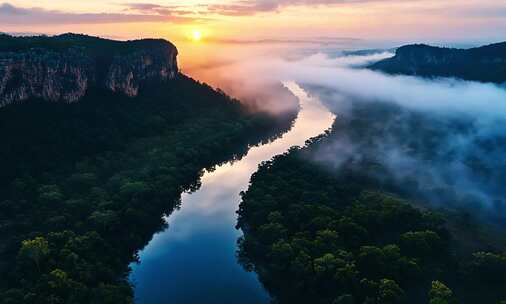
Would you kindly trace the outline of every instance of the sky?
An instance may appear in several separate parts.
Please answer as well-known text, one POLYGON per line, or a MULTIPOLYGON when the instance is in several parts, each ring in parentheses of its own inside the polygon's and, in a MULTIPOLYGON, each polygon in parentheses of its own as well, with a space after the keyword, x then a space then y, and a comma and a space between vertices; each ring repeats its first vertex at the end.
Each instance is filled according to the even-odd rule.
POLYGON ((499 41, 506 37, 506 1, 502 0, 187 0, 183 1, 167 0, 28 0, 12 0, 0 3, 0 32, 43 33, 53 34, 67 32, 76 32, 122 39, 148 37, 161 37, 176 41, 190 40, 199 31, 203 41, 232 43, 239 42, 254 42, 262 39, 289 41, 311 39, 353 38, 411 42, 483 43, 499 41))

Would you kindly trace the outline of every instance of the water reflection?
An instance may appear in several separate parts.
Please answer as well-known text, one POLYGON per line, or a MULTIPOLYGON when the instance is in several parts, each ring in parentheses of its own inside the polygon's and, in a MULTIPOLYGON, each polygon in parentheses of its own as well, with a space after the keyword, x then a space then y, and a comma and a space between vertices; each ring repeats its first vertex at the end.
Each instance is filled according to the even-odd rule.
POLYGON ((197 303, 217 304, 240 303, 269 303, 269 298, 254 273, 248 273, 238 264, 235 256, 237 239, 241 233, 234 228, 237 220, 236 212, 240 200, 239 193, 247 189, 251 175, 256 171, 259 164, 287 151, 290 147, 303 145, 307 139, 319 135, 332 126, 334 116, 317 100, 310 97, 296 83, 286 83, 287 88, 300 99, 301 110, 293 128, 279 139, 261 146, 251 148, 246 156, 239 161, 222 165, 211 172, 206 172, 202 178, 202 186, 197 192, 183 194, 181 209, 173 213, 167 220, 170 228, 155 235, 150 243, 140 254, 141 263, 134 265, 131 279, 135 286, 136 302, 141 304, 178 303, 190 304, 197 303))

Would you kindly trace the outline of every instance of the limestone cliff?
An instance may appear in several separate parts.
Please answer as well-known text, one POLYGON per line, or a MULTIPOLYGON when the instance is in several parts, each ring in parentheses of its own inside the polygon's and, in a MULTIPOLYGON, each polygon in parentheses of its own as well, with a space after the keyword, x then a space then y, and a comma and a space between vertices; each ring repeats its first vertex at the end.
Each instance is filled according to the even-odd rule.
POLYGON ((137 96, 142 87, 151 82, 166 82, 175 78, 178 74, 177 57, 177 50, 175 46, 164 40, 142 40, 123 42, 108 40, 81 35, 67 34, 53 37, 13 37, 5 35, 0 35, 0 106, 21 102, 34 98, 42 99, 46 101, 70 103, 79 101, 89 89, 94 87, 109 90, 132 97, 137 96))

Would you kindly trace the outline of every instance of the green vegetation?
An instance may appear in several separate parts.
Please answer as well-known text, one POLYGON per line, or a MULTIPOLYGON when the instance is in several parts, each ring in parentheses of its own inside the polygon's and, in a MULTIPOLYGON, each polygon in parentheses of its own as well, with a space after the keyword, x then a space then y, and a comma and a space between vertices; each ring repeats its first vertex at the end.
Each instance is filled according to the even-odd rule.
POLYGON ((138 98, 131 99, 103 91, 92 91, 78 104, 62 104, 33 101, 0 109, 0 136, 2 143, 0 154, 0 296, 2 303, 115 303, 132 303, 132 290, 127 278, 130 263, 136 260, 136 252, 148 243, 154 233, 165 227, 163 215, 169 214, 178 206, 181 192, 197 188, 202 168, 209 168, 226 160, 241 157, 249 145, 274 135, 271 130, 290 126, 289 121, 277 122, 268 115, 248 113, 239 102, 181 75, 169 84, 144 89, 138 98))
POLYGON ((448 235, 440 218, 435 214, 419 211, 405 202, 392 196, 377 192, 366 191, 363 183, 349 172, 340 177, 304 159, 300 151, 295 150, 263 165, 252 179, 252 187, 243 195, 238 226, 245 230, 245 237, 240 241, 241 249, 240 257, 246 266, 257 271, 262 281, 281 303, 405 303, 401 301, 427 289, 435 274, 447 265, 451 265, 449 258, 448 235))
POLYGON ((453 293, 447 286, 442 283, 438 281, 433 281, 431 289, 429 293, 429 297, 430 301, 429 304, 446 304, 457 303, 456 299, 454 298, 453 293))
MULTIPOLYGON (((397 135, 412 132, 403 143, 411 146, 412 155, 421 154, 427 159, 431 159, 431 148, 445 141, 437 133, 426 130, 438 129, 436 124, 422 125, 419 120, 412 120, 416 127, 409 131, 407 126, 399 127, 398 115, 389 116, 388 106, 383 113, 368 103, 368 114, 364 108, 356 109, 362 114, 347 118, 340 117, 330 132, 312 140, 302 149, 293 149, 288 153, 263 164, 252 178, 249 190, 244 193, 240 208, 238 227, 246 233, 240 241, 239 258, 246 269, 256 271, 269 292, 281 303, 354 303, 358 304, 427 303, 486 303, 495 304, 506 297, 506 256, 492 247, 482 247, 483 252, 468 254, 460 243, 462 236, 456 237, 453 231, 455 227, 446 213, 434 212, 421 202, 425 199, 416 196, 427 190, 419 185, 409 189, 410 179, 398 180, 390 171, 396 167, 386 166, 378 147, 385 147, 381 139, 395 140, 397 135), (339 142, 345 135, 355 146, 350 156, 339 142), (336 155, 329 161, 321 161, 322 155, 336 155), (380 116, 382 123, 373 123, 380 116), (393 127, 398 133, 387 131, 393 127), (432 146, 423 141, 432 141, 432 146), (341 156, 341 163, 335 160, 341 156)), ((477 238, 482 237, 481 232, 471 225, 461 231, 477 238)), ((483 244, 478 241, 473 248, 483 244)))

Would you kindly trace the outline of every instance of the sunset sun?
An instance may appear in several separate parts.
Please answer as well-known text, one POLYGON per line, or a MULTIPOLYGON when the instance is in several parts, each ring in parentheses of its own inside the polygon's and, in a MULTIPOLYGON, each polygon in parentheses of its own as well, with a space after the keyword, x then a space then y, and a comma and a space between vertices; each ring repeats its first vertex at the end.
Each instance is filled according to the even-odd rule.
POLYGON ((202 38, 202 32, 198 30, 194 30, 192 34, 192 39, 195 41, 200 41, 202 38))

